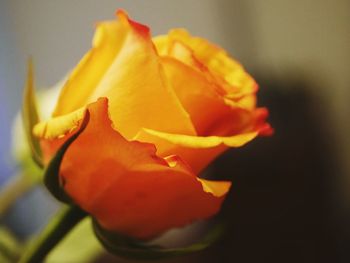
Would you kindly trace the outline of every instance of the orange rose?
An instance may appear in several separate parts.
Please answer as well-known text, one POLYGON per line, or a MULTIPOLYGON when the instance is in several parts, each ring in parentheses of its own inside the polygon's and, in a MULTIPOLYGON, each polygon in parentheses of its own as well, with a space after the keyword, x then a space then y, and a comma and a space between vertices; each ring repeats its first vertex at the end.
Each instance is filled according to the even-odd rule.
POLYGON ((142 239, 152 238, 173 227, 179 227, 199 219, 207 218, 217 213, 230 187, 231 182, 207 181, 196 176, 219 154, 229 147, 240 147, 260 134, 270 134, 272 129, 265 122, 268 110, 256 107, 256 83, 237 62, 228 56, 224 50, 200 38, 190 36, 186 31, 179 29, 172 30, 169 34, 151 39, 148 27, 131 20, 124 11, 117 11, 118 21, 101 22, 97 26, 92 48, 83 58, 70 75, 62 90, 52 118, 35 126, 34 134, 40 138, 46 164, 62 143, 77 130, 86 111, 90 113, 90 120, 86 128, 67 150, 60 168, 61 185, 74 202, 90 214, 106 229, 142 239))

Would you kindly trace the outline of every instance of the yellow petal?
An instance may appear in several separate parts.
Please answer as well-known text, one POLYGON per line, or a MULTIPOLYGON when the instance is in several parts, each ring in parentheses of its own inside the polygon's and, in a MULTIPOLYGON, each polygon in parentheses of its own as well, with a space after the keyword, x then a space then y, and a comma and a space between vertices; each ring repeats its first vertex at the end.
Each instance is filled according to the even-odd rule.
POLYGON ((229 190, 231 186, 231 182, 225 181, 214 181, 197 178, 198 181, 200 181, 203 187, 203 189, 205 192, 213 194, 216 197, 220 197, 226 195, 229 190))
POLYGON ((94 101, 100 97, 107 97, 109 100, 109 111, 111 119, 114 124, 118 123, 118 131, 127 138, 132 138, 139 131, 140 127, 144 127, 169 132, 181 133, 190 135, 194 135, 195 131, 188 113, 185 111, 165 77, 163 69, 150 37, 148 28, 129 19, 125 13, 118 13, 121 22, 128 33, 123 45, 119 53, 107 71, 99 84, 94 90, 88 101, 94 101))
POLYGON ((171 40, 168 35, 161 35, 157 36, 152 38, 154 39, 152 39, 157 51, 160 56, 167 56, 169 55, 169 51, 171 46, 171 40))

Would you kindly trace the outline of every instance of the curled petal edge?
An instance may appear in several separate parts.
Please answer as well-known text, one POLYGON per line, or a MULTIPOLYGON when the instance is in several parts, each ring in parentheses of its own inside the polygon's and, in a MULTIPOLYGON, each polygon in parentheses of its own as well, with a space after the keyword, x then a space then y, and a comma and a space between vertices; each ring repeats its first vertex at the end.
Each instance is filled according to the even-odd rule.
POLYGON ((77 128, 86 113, 86 106, 79 109, 68 114, 53 118, 46 121, 41 122, 35 125, 33 129, 33 134, 37 137, 43 139, 54 139, 62 137, 66 134, 71 132, 77 128))
POLYGON ((231 147, 240 147, 252 140, 260 133, 257 131, 249 132, 241 134, 228 137, 214 136, 192 136, 188 135, 167 133, 145 128, 141 129, 150 135, 154 136, 180 146, 190 148, 210 148, 215 147, 221 145, 225 145, 231 147))

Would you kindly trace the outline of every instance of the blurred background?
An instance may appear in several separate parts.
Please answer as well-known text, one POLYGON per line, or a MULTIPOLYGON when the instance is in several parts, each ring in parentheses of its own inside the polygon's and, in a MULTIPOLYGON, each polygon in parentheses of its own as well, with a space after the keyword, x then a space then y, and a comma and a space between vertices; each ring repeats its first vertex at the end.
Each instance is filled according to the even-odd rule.
MULTIPOLYGON (((220 178, 233 180, 233 188, 220 216, 230 221, 230 227, 222 241, 206 251, 189 257, 167 261, 172 262, 349 262, 350 258, 350 124, 349 120, 350 78, 350 0, 310 0, 306 1, 268 0, 182 0, 173 1, 153 0, 144 1, 92 0, 78 1, 12 0, 0 0, 0 187, 5 185, 18 170, 11 154, 12 130, 13 121, 21 106, 22 93, 26 72, 26 63, 28 56, 32 56, 35 62, 37 87, 44 89, 58 83, 90 47, 96 21, 112 19, 117 8, 125 8, 132 18, 150 26, 153 35, 166 33, 172 27, 186 27, 192 34, 204 37, 220 45, 241 62, 260 84, 259 104, 270 109, 270 122, 276 131, 274 137, 260 138, 242 148, 227 152, 210 167, 211 172, 220 178)), ((38 231, 57 207, 46 195, 45 191, 37 189, 29 192, 13 205, 1 219, 19 239, 26 239, 29 235, 38 231)), ((125 262, 106 254, 99 262, 125 262)))

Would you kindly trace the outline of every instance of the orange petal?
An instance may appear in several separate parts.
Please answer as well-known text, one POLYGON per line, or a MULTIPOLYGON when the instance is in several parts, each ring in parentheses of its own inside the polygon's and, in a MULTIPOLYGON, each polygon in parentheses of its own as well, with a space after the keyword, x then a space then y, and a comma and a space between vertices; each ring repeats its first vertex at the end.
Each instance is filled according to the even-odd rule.
POLYGON ((77 204, 93 215, 104 228, 138 238, 143 239, 151 238, 173 227, 179 227, 199 219, 207 218, 217 213, 230 186, 230 182, 211 182, 204 180, 199 180, 179 158, 174 156, 163 159, 156 156, 154 145, 132 141, 128 141, 112 128, 108 116, 106 99, 101 99, 87 107, 90 114, 90 121, 87 127, 66 152, 61 167, 60 174, 64 188, 77 204))
MULTIPOLYGON (((237 134, 243 132, 252 121, 252 112, 244 107, 239 107, 231 105, 219 94, 216 92, 217 86, 215 83, 209 82, 201 72, 179 61, 169 57, 163 57, 162 61, 167 77, 171 83, 175 92, 183 106, 189 114, 199 136, 218 135, 224 136, 237 134)), ((249 96, 255 98, 255 94, 249 96)))

